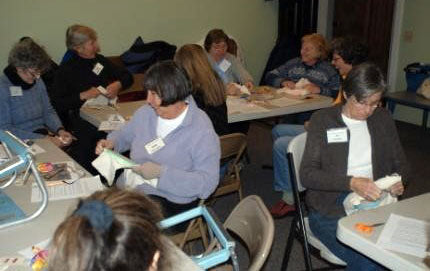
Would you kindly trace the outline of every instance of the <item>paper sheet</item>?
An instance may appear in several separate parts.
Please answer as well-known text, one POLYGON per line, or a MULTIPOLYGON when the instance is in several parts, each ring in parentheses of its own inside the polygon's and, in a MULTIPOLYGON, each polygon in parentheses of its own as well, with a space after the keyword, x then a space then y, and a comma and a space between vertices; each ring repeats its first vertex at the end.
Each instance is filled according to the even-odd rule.
POLYGON ((429 255, 430 235, 430 222, 402 216, 395 214, 391 214, 382 231, 378 239, 377 244, 383 248, 412 255, 417 257, 424 258, 429 255))
POLYGON ((114 114, 110 115, 107 121, 103 121, 99 126, 98 130, 101 131, 110 131, 119 130, 126 122, 124 118, 119 114, 114 114))
MULTIPOLYGON (((88 196, 94 192, 100 190, 104 189, 99 176, 95 176, 93 177, 82 178, 71 184, 58 185, 47 187, 49 201, 68 199, 83 197, 88 196)), ((37 187, 32 187, 31 202, 40 202, 42 199, 42 195, 40 189, 37 187)))
POLYGON ((111 104, 111 105, 115 105, 117 100, 117 97, 110 99, 103 95, 99 95, 95 98, 92 98, 87 100, 82 106, 85 107, 101 106, 105 106, 111 104))
POLYGON ((0 257, 0 271, 27 271, 31 270, 30 263, 30 259, 27 259, 23 257, 0 257))
POLYGON ((227 97, 227 102, 228 114, 241 113, 247 113, 262 112, 266 112, 271 111, 263 107, 257 105, 253 103, 249 103, 247 100, 239 98, 227 97))

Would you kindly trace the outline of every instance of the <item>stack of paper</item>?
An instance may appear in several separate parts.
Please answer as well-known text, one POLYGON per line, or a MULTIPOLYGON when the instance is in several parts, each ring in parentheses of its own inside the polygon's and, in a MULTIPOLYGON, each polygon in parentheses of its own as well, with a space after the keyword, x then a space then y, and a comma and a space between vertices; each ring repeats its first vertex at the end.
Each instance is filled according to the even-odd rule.
MULTIPOLYGON (((82 178, 76 181, 72 184, 68 184, 52 186, 47 187, 49 201, 68 199, 84 197, 91 195, 93 192, 104 189, 99 176, 92 177, 82 178)), ((37 187, 32 187, 31 202, 40 202, 42 199, 42 195, 40 189, 37 187)))
POLYGON ((411 255, 422 258, 429 256, 430 234, 430 222, 402 216, 395 214, 391 214, 378 239, 377 244, 383 248, 411 255))

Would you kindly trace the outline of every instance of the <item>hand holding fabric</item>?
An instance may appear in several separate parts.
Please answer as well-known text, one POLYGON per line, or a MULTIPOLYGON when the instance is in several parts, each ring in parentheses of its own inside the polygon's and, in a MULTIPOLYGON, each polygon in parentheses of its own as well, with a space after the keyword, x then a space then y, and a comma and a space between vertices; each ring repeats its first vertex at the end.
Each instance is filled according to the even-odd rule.
POLYGON ((95 98, 101 94, 101 93, 97 88, 93 87, 85 91, 80 93, 80 99, 84 101, 84 100, 88 100, 92 98, 95 98))
POLYGON ((380 198, 381 195, 381 191, 372 180, 368 178, 356 177, 352 177, 350 182, 350 186, 351 190, 355 192, 359 195, 367 200, 374 201, 380 198))
POLYGON ((306 89, 310 92, 314 94, 317 94, 321 92, 321 90, 319 86, 315 84, 312 83, 308 83, 310 84, 305 85, 304 89, 306 89))
POLYGON ((151 162, 147 162, 143 164, 133 167, 132 170, 143 177, 145 179, 149 180, 157 178, 160 176, 162 167, 159 164, 151 162))
POLYGON ((390 190, 389 188, 391 194, 395 196, 402 195, 404 191, 404 187, 402 182, 398 182, 396 183, 390 187, 390 190))
POLYGON ((105 148, 109 149, 113 149, 114 145, 114 142, 111 140, 103 139, 98 141, 95 151, 96 154, 99 155, 102 153, 105 148))
POLYGON ((67 146, 70 145, 73 139, 73 136, 69 132, 62 129, 58 131, 58 135, 60 138, 61 143, 62 141, 63 146, 67 146))
POLYGON ((282 82, 281 85, 282 87, 286 87, 290 89, 295 89, 295 87, 296 87, 294 82, 289 80, 286 80, 282 82))
POLYGON ((115 81, 107 86, 106 89, 107 91, 106 96, 111 99, 116 97, 118 94, 122 86, 120 81, 115 81))

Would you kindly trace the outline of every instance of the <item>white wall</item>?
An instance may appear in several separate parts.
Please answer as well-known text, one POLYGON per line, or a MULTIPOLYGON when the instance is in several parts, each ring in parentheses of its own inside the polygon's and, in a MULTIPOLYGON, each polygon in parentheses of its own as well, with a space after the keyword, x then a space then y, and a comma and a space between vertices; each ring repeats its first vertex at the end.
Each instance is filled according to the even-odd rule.
POLYGON ((164 40, 177 46, 198 41, 212 28, 222 28, 228 33, 232 34, 239 42, 244 52, 248 68, 258 82, 270 52, 274 45, 277 32, 277 15, 278 1, 248 0, 219 0, 215 1, 205 0, 106 0, 102 1, 90 0, 76 0, 72 1, 58 0, 39 0, 35 1, 25 0, 1 0, 0 5, 0 67, 4 67, 7 62, 7 55, 13 43, 23 36, 30 36, 44 46, 55 61, 59 61, 65 50, 64 40, 65 32, 68 26, 77 23, 84 24, 92 27, 98 32, 102 53, 106 55, 117 55, 128 49, 136 37, 141 35, 145 41, 164 40))

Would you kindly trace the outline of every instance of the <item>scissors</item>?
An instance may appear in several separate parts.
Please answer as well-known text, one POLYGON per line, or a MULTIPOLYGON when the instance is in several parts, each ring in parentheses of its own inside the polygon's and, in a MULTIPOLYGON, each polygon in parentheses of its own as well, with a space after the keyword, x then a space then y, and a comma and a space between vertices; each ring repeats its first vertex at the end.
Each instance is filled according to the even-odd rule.
POLYGON ((372 233, 374 228, 385 224, 385 222, 381 222, 381 223, 368 224, 364 223, 356 223, 355 225, 355 229, 360 232, 363 233, 367 234, 371 234, 372 233))

